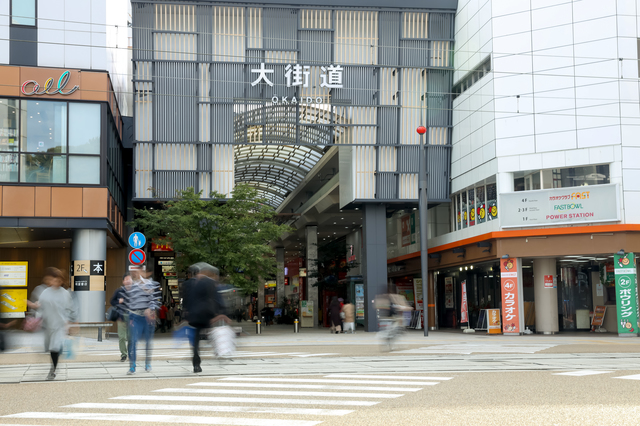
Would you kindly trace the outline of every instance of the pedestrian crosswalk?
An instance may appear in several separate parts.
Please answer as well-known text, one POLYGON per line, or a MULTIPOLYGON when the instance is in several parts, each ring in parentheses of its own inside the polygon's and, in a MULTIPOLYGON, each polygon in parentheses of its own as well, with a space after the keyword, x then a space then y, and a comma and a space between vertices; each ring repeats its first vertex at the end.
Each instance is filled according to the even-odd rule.
POLYGON ((328 419, 352 414, 357 410, 394 400, 454 378, 413 375, 383 375, 332 374, 325 375, 287 377, 279 376, 235 376, 203 381, 201 377, 182 387, 162 387, 140 395, 124 395, 114 396, 104 401, 84 401, 62 406, 56 411, 31 411, 2 416, 0 422, 20 420, 54 423, 78 420, 86 424, 97 424, 101 422, 118 422, 126 424, 149 423, 261 426, 312 426, 320 424, 328 419))
MULTIPOLYGON (((611 370, 577 370, 575 371, 571 371, 559 373, 553 373, 553 375, 564 376, 569 376, 580 377, 605 374, 616 373, 611 370)), ((617 379, 636 380, 640 380, 640 374, 635 374, 637 375, 633 375, 614 377, 610 378, 617 379)))
MULTIPOLYGON (((303 358, 339 355, 339 353, 319 353, 297 352, 281 352, 259 351, 236 351, 233 355, 226 358, 252 358, 275 357, 281 356, 286 357, 296 357, 303 358)), ((153 358, 181 359, 189 359, 193 357, 193 353, 191 349, 165 349, 153 350, 153 358)), ((120 358, 120 351, 101 351, 99 352, 90 352, 86 354, 93 357, 109 357, 120 358)), ((199 355, 203 358, 210 358, 214 357, 212 351, 204 351, 199 355)), ((144 344, 138 350, 144 354, 144 344)))

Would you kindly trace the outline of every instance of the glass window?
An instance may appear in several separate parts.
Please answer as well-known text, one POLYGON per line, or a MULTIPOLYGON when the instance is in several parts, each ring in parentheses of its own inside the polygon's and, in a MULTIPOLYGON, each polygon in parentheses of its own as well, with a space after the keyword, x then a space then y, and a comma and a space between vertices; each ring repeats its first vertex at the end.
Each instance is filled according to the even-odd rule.
POLYGON ((36 0, 11 0, 11 24, 17 25, 21 25, 36 26, 36 0))
POLYGON ((487 198, 487 220, 493 220, 498 218, 497 197, 496 183, 486 184, 487 198))
MULTIPOLYGON (((69 103, 69 153, 96 154, 100 154, 100 141, 101 129, 100 122, 101 117, 99 104, 69 103)), ((70 165, 70 173, 72 169, 70 165)))
POLYGON ((86 156, 69 156, 69 184, 100 184, 100 157, 86 156))
POLYGON ((18 150, 18 118, 19 114, 17 113, 18 107, 18 100, 8 99, 0 99, 0 151, 9 151, 13 152, 18 150))
POLYGON ((67 104, 64 102, 47 102, 31 100, 21 102, 21 151, 44 153, 62 153, 66 152, 67 137, 67 104))
POLYGON ((481 187, 476 188, 476 220, 478 224, 486 222, 486 210, 485 201, 484 186, 479 186, 481 187))
POLYGON ((463 190, 462 195, 461 205, 462 215, 462 227, 463 229, 467 228, 468 217, 466 216, 468 215, 467 210, 467 192, 463 190))
POLYGON ((18 155, 9 153, 0 153, 0 182, 18 182, 18 155))
POLYGON ((66 183, 66 156, 43 154, 23 154, 21 157, 21 169, 20 178, 21 182, 38 183, 66 183))
POLYGON ((609 165, 594 165, 590 166, 586 166, 573 168, 559 169, 553 169, 554 188, 561 188, 578 186, 582 186, 602 184, 606 184, 610 183, 610 178, 609 165))
POLYGON ((468 192, 469 208, 469 226, 474 226, 475 224, 476 219, 475 204, 474 189, 470 189, 468 192))

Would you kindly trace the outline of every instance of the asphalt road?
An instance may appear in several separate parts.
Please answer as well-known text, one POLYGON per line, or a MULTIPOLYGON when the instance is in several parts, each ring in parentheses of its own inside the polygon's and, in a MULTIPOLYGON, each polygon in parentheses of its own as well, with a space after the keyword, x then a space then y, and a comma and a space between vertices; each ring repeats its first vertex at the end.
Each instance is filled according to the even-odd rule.
POLYGON ((0 424, 39 425, 190 424, 215 424, 268 426, 355 425, 594 425, 633 425, 639 422, 639 402, 640 371, 619 370, 611 372, 579 370, 567 370, 572 374, 587 374, 578 376, 561 374, 557 371, 515 372, 457 372, 446 374, 423 371, 399 374, 280 375, 148 380, 57 382, 9 385, 1 386, 3 403, 0 409, 0 424), (635 379, 619 378, 636 375, 635 379))

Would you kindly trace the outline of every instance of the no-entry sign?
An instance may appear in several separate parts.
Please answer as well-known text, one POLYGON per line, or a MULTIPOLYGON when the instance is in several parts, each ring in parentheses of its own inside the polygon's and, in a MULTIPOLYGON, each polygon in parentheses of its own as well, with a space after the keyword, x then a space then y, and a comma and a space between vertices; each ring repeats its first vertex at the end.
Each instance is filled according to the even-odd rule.
POLYGON ((139 249, 135 249, 130 252, 129 256, 129 260, 132 264, 136 265, 140 265, 144 263, 146 259, 146 255, 145 255, 144 251, 143 251, 139 249))

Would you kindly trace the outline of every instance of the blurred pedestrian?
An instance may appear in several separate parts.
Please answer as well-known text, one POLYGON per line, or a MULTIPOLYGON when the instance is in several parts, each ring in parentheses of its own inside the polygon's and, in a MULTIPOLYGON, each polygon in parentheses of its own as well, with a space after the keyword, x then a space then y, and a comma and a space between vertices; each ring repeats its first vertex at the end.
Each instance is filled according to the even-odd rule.
POLYGON ((130 333, 128 331, 128 314, 124 305, 127 290, 131 288, 132 283, 132 279, 129 273, 126 273, 123 277, 122 286, 115 291, 109 303, 118 311, 117 327, 119 343, 119 347, 121 355, 121 362, 126 361, 128 352, 129 337, 130 333))
POLYGON ((346 300, 342 308, 343 324, 343 328, 344 332, 350 331, 352 334, 355 333, 355 308, 353 304, 346 300))
POLYGON ((174 312, 174 308, 172 304, 171 303, 168 307, 167 316, 167 326, 169 331, 173 328, 174 316, 175 316, 174 312))
POLYGON ((182 284, 180 288, 181 292, 182 303, 181 310, 180 314, 181 320, 189 320, 189 304, 191 301, 190 292, 197 280, 197 276, 199 272, 198 264, 194 264, 189 267, 187 271, 187 279, 182 284))
POLYGON ((156 311, 160 305, 160 290, 157 283, 148 278, 151 274, 145 273, 146 276, 142 276, 139 271, 132 271, 132 278, 133 282, 130 288, 126 290, 124 303, 129 315, 129 321, 130 341, 128 354, 130 363, 130 368, 127 374, 130 375, 136 373, 137 343, 140 337, 144 337, 146 345, 145 371, 151 371, 151 361, 152 339, 155 327, 156 315, 156 311))
POLYGON ((52 267, 47 267, 44 272, 44 282, 49 286, 41 294, 38 301, 39 309, 43 319, 43 328, 45 332, 45 349, 50 352, 52 362, 52 366, 46 380, 53 380, 56 376, 56 370, 60 354, 63 350, 64 343, 69 330, 69 323, 76 322, 77 312, 77 308, 69 291, 63 288, 64 281, 64 277, 62 273, 59 269, 52 267))
POLYGON ((203 329, 209 329, 215 320, 221 320, 231 322, 224 314, 223 302, 217 287, 217 281, 219 278, 219 270, 211 265, 204 263, 199 263, 196 265, 198 269, 197 281, 191 287, 187 296, 187 304, 189 311, 188 317, 189 325, 195 328, 195 336, 193 344, 193 363, 194 373, 202 372, 199 350, 200 335, 203 329))
POLYGON ((341 329, 341 321, 340 314, 341 310, 340 303, 337 296, 333 296, 331 302, 329 306, 330 314, 330 318, 332 325, 331 331, 336 333, 336 334, 340 333, 341 329))

